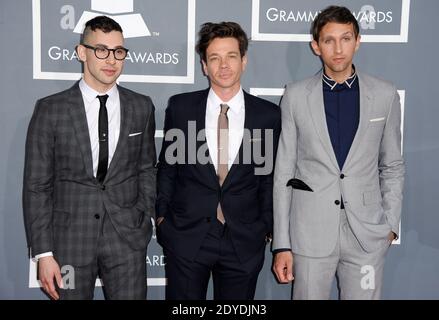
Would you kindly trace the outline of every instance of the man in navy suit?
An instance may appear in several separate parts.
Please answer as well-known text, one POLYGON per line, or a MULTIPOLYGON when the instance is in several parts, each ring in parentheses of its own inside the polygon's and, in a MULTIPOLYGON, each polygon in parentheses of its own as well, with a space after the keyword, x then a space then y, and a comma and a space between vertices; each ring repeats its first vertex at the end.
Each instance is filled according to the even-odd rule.
POLYGON ((214 299, 253 299, 258 275, 263 265, 266 240, 272 229, 272 189, 273 185, 272 166, 280 130, 280 111, 276 105, 246 93, 241 87, 240 78, 246 66, 248 41, 246 34, 237 23, 229 22, 216 23, 205 23, 200 30, 197 50, 200 55, 203 69, 210 82, 210 89, 176 95, 170 98, 165 119, 165 136, 159 160, 158 173, 157 232, 159 243, 163 246, 166 257, 166 273, 168 280, 166 299, 205 299, 209 280, 212 273, 214 286, 214 299), (261 162, 257 155, 259 151, 265 161, 261 162), (178 160, 174 160, 176 150, 178 160))

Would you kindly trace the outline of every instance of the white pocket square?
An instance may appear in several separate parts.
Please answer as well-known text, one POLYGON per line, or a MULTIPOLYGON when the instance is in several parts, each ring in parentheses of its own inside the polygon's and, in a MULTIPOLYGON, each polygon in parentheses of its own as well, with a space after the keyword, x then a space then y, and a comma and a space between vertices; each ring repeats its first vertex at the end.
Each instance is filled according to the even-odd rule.
POLYGON ((385 117, 379 117, 381 118, 376 118, 368 120, 371 122, 376 122, 385 120, 385 117))
POLYGON ((130 137, 136 136, 141 134, 144 132, 137 132, 135 133, 130 133, 129 136, 130 137))

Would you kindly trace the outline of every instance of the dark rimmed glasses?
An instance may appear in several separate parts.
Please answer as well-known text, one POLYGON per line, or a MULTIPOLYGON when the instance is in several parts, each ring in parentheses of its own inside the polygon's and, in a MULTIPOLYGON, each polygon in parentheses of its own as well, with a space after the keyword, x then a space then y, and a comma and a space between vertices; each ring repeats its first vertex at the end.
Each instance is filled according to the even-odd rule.
POLYGON ((127 48, 121 47, 113 49, 110 49, 103 46, 98 46, 94 47, 86 44, 82 44, 84 47, 93 50, 95 55, 98 59, 106 59, 109 57, 111 50, 113 53, 113 55, 116 60, 124 60, 126 57, 129 50, 127 48))

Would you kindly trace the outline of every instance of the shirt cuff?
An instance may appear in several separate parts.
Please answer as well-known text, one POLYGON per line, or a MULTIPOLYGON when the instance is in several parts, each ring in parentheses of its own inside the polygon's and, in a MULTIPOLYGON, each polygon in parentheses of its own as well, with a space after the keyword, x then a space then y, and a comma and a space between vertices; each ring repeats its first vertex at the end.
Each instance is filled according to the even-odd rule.
POLYGON ((51 252, 46 252, 36 255, 33 259, 34 262, 38 262, 39 259, 44 257, 53 256, 53 252, 49 251, 51 252))
POLYGON ((281 248, 273 250, 272 249, 272 253, 275 254, 282 252, 289 251, 293 251, 289 248, 281 248))

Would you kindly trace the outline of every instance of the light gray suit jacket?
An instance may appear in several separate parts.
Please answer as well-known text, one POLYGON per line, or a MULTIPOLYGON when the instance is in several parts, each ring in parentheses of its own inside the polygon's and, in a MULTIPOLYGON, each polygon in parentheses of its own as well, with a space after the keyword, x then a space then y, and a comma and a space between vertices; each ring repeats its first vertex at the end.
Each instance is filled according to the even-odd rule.
POLYGON ((322 71, 316 76, 294 84, 287 85, 281 104, 282 118, 282 128, 276 162, 274 177, 274 218, 273 249, 290 248, 294 253, 314 257, 326 257, 334 250, 339 232, 340 205, 334 203, 342 196, 350 226, 365 251, 372 252, 388 244, 387 238, 391 230, 398 234, 401 211, 403 185, 405 169, 401 151, 401 133, 400 128, 401 114, 399 96, 394 86, 386 82, 362 73, 358 73, 360 92, 360 116, 358 129, 343 168, 339 168, 330 139, 326 122, 323 98, 322 71), (313 192, 290 188, 286 183, 293 178, 300 179, 311 188, 313 192))

